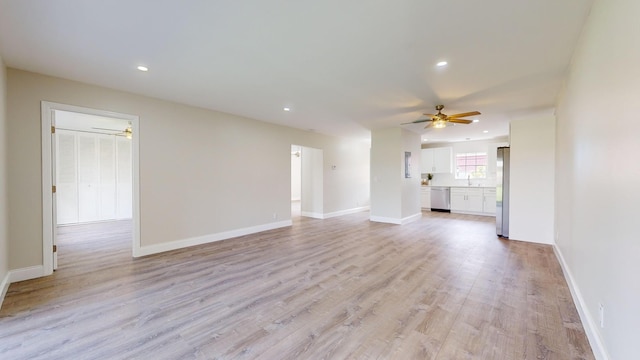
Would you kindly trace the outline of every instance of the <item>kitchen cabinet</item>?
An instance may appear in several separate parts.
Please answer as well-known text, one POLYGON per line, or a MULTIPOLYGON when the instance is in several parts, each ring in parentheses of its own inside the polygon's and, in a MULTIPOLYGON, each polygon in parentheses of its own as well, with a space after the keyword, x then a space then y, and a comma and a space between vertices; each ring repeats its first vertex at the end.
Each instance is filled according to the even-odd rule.
POLYGON ((472 213, 483 213, 483 188, 471 188, 453 187, 451 190, 451 212, 472 213))
POLYGON ((453 162, 452 157, 453 152, 451 147, 444 147, 442 148, 432 148, 422 149, 421 156, 421 173, 452 173, 452 166, 453 162))
POLYGON ((493 187, 489 188, 475 187, 451 187, 451 212, 491 216, 495 216, 496 210, 496 189, 493 187))
POLYGON ((484 188, 483 195, 483 212, 486 214, 495 215, 496 211, 496 189, 494 188, 484 188))
POLYGON ((430 209, 431 207, 431 188, 428 186, 422 186, 421 189, 420 198, 421 208, 424 209, 430 209))

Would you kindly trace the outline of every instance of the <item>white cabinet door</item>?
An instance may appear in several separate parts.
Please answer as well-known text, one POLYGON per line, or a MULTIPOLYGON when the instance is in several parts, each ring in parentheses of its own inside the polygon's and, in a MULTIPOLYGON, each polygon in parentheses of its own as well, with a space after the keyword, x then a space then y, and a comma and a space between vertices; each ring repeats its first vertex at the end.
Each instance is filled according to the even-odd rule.
POLYGON ((450 210, 454 212, 457 211, 462 211, 462 212, 466 211, 467 206, 466 199, 466 193, 465 189, 456 188, 452 188, 450 194, 450 210))
POLYGON ((445 147, 443 148, 434 148, 434 158, 433 163, 434 169, 434 173, 452 173, 452 147, 445 147))
POLYGON ((487 214, 495 215, 496 211, 496 190, 494 189, 485 188, 484 191, 483 212, 487 214))
POLYGON ((482 189, 469 189, 467 196, 467 211, 477 213, 483 213, 483 196, 482 189))
POLYGON ((431 189, 428 187, 422 187, 421 190, 421 208, 426 209, 430 209, 431 207, 431 198, 430 193, 431 189))
POLYGON ((434 161, 434 149, 422 149, 421 154, 421 173, 433 173, 435 172, 434 161))
POLYGON ((452 147, 445 147, 443 148, 434 148, 422 149, 421 156, 421 173, 452 173, 452 147))
POLYGON ((454 212, 481 214, 483 213, 483 188, 457 188, 455 187, 451 189, 451 211, 454 212))

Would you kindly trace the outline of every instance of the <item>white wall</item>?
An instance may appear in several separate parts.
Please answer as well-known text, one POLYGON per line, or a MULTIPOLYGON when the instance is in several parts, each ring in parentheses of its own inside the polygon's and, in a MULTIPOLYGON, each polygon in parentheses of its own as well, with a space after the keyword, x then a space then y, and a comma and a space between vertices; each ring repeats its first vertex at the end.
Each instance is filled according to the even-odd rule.
POLYGON ((565 90, 557 105, 556 208, 557 246, 581 311, 584 324, 598 358, 623 359, 636 359, 640 353, 640 281, 636 278, 640 272, 640 191, 638 187, 640 176, 640 100, 640 27, 638 23, 640 0, 596 0, 571 64, 565 90), (604 304, 604 327, 600 327, 598 304, 604 304))
MULTIPOLYGON (((475 179, 471 181, 473 185, 479 184, 483 186, 491 187, 496 185, 496 163, 497 147, 502 146, 508 146, 507 137, 487 140, 465 141, 461 142, 445 143, 423 144, 421 148, 451 147, 453 151, 453 158, 455 162, 455 153, 487 152, 488 156, 488 170, 486 179, 475 179)), ((467 186, 467 179, 455 179, 455 163, 453 163, 454 173, 446 174, 435 174, 429 185, 452 186, 467 186)), ((422 178, 426 178, 426 174, 422 174, 422 178)))
POLYGON ((140 117, 140 210, 141 246, 148 248, 168 248, 167 244, 183 244, 192 240, 268 226, 285 226, 290 219, 291 143, 323 150, 324 173, 323 212, 330 213, 353 209, 355 203, 368 204, 369 143, 328 136, 266 123, 255 120, 62 79, 11 69, 7 70, 7 110, 8 132, 14 134, 9 140, 9 210, 12 221, 9 232, 11 254, 9 269, 20 269, 42 264, 42 211, 40 104, 42 100, 134 115, 140 117), (347 171, 325 171, 334 162, 347 171))
POLYGON ((412 217, 421 216, 420 193, 420 175, 421 151, 421 136, 402 128, 401 135, 400 164, 401 171, 402 195, 402 206, 401 219, 408 219, 412 217), (411 152, 410 165, 410 178, 405 178, 405 152, 411 152))
POLYGON ((511 121, 510 126, 510 188, 509 239, 549 244, 553 244, 554 218, 554 190, 555 118, 551 115, 527 119, 511 121))
POLYGON ((396 221, 400 221, 402 214, 401 204, 402 202, 402 191, 401 178, 403 175, 401 166, 404 160, 400 160, 401 152, 401 144, 400 129, 392 128, 373 130, 371 136, 371 200, 370 215, 372 219, 392 219, 396 221))
POLYGON ((8 177, 7 164, 7 140, 8 136, 6 110, 6 69, 0 56, 0 306, 9 284, 9 260, 8 255, 9 251, 8 232, 8 212, 9 208, 8 201, 8 190, 7 181, 8 177))
POLYGON ((388 128, 372 131, 371 158, 371 211, 370 216, 372 221, 384 222, 401 224, 420 216, 421 212, 419 200, 420 182, 419 166, 420 162, 420 136, 401 128, 388 128), (405 178, 405 151, 411 152, 412 170, 411 178, 405 178))

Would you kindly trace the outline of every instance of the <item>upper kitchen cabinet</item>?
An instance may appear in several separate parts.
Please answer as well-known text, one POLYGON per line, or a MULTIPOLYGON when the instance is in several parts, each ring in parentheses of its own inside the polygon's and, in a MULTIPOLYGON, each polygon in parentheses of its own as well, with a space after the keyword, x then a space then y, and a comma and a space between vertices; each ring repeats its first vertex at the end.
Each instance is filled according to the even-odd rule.
POLYGON ((422 149, 421 156, 421 173, 452 173, 452 156, 453 152, 451 147, 443 147, 441 148, 432 148, 422 149))

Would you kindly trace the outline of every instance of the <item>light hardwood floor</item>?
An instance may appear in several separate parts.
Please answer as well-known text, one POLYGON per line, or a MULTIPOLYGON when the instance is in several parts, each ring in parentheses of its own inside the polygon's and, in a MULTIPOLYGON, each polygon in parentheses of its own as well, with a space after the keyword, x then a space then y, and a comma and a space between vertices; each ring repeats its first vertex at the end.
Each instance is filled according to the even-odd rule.
POLYGON ((466 359, 594 359, 561 270, 550 246, 496 239, 493 218, 425 212, 421 220, 402 226, 368 222, 368 212, 323 220, 297 218, 291 227, 132 260, 129 222, 64 228, 60 237, 60 266, 53 276, 12 284, 0 312, 0 358, 8 359, 466 359), (100 240, 87 241, 84 234, 89 233, 100 240))

